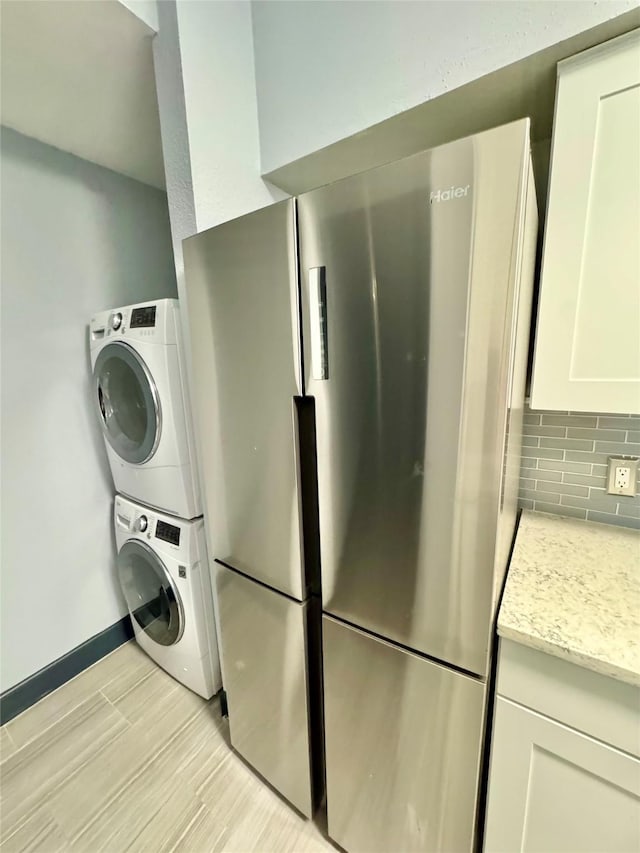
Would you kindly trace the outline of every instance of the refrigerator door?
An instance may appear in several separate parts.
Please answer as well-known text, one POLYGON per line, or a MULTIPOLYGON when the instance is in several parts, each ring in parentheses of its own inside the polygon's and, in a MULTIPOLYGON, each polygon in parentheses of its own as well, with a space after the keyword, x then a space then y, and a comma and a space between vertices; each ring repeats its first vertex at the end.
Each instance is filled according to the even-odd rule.
POLYGON ((329 836, 350 853, 387 853, 391 851, 454 851, 460 853, 473 850, 477 790, 479 774, 485 686, 481 683, 324 616, 323 633, 325 688, 327 800, 329 836))
POLYGON ((295 601, 222 566, 217 566, 216 576, 222 657, 225 677, 224 686, 227 695, 231 743, 235 750, 304 815, 311 817, 313 810, 308 705, 307 618, 308 604, 295 601))
POLYGON ((294 200, 287 200, 221 225, 183 242, 192 356, 193 393, 209 528, 216 558, 259 580, 300 600, 306 595, 301 546, 297 452, 297 426, 294 396, 301 394, 299 319, 294 200))
POLYGON ((493 588, 497 522, 500 506, 524 200, 529 159, 527 119, 315 190, 298 198, 306 392, 316 398, 317 445, 323 609, 354 624, 473 673, 486 674, 494 603, 493 588))

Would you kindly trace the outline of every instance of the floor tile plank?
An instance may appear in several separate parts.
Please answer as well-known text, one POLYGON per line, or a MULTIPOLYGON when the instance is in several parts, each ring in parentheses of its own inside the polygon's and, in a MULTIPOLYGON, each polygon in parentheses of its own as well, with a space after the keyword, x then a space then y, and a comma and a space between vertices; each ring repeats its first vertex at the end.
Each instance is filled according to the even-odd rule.
POLYGON ((9 757, 2 765, 2 786, 0 792, 0 804, 3 834, 8 834, 16 824, 25 817, 65 780, 69 778, 129 725, 120 713, 99 693, 88 699, 32 741, 9 757))
POLYGON ((43 853, 65 853, 68 849, 68 842, 57 823, 44 807, 34 810, 27 819, 17 826, 14 832, 3 841, 2 846, 3 853, 29 853, 39 851, 43 853))
MULTIPOLYGON (((173 779, 180 766, 186 765, 192 755, 205 750, 220 738, 204 701, 172 681, 168 684, 164 673, 158 672, 151 685, 140 684, 135 696, 129 696, 124 704, 132 719, 137 719, 113 744, 57 789, 50 799, 52 811, 71 840, 80 835, 139 774, 161 773, 173 779)), ((117 703, 118 711, 123 703, 117 703)))
POLYGON ((201 806, 189 784, 172 774, 154 772, 156 768, 152 764, 146 766, 144 771, 119 790, 117 794, 100 813, 95 816, 71 842, 71 849, 77 853, 92 853, 122 851, 138 840, 138 849, 157 849, 157 840, 161 831, 156 826, 166 827, 167 822, 188 825, 201 806))
POLYGON ((216 836, 216 828, 207 824, 208 809, 190 793, 183 791, 177 793, 165 806, 155 813, 144 828, 126 849, 132 853, 165 853, 182 849, 194 853, 198 851, 208 851, 215 848, 216 836), (193 840, 197 835, 198 827, 205 828, 200 847, 193 846, 193 840), (185 848, 185 844, 191 845, 185 848))
POLYGON ((166 745, 158 757, 160 762, 171 772, 179 774, 188 780, 195 791, 233 755, 228 739, 227 730, 227 721, 221 718, 218 701, 214 700, 191 719, 188 724, 166 745))
POLYGON ((156 667, 120 698, 113 700, 108 690, 104 694, 111 700, 116 708, 133 724, 143 721, 146 727, 157 725, 165 726, 171 719, 174 707, 179 706, 181 713, 184 706, 189 705, 194 714, 205 706, 205 700, 185 688, 160 668, 156 667))
MULTIPOLYGON (((69 853, 122 853, 126 850, 144 853, 335 853, 336 849, 313 823, 302 818, 241 760, 230 746, 228 721, 221 717, 218 699, 206 703, 152 664, 133 643, 103 661, 64 697, 57 697, 55 708, 41 709, 28 720, 14 719, 27 744, 6 757, 2 767, 2 807, 3 852, 23 850, 69 853), (56 717, 85 691, 92 691, 75 707, 56 717), (46 728, 37 732, 37 721, 46 728)), ((3 733, 2 744, 12 747, 10 730, 3 733)))
POLYGON ((16 747, 5 725, 5 726, 0 727, 0 764, 12 755, 16 751, 16 747))
POLYGON ((144 677, 156 669, 155 665, 135 642, 126 643, 32 706, 7 724, 7 729, 18 748, 24 746, 62 718, 92 695, 102 689, 109 691, 108 698, 117 697, 131 688, 144 677))

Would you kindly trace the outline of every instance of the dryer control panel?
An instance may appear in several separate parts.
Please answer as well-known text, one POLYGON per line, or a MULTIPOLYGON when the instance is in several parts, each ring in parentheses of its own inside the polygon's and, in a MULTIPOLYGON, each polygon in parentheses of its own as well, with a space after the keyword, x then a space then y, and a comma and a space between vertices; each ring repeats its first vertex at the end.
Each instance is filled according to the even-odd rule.
POLYGON ((156 305, 151 305, 146 307, 136 308, 131 311, 130 328, 154 327, 156 319, 156 305))
POLYGON ((155 534, 156 538, 163 540, 177 546, 180 544, 180 528, 176 526, 158 519, 156 526, 156 530, 155 534))

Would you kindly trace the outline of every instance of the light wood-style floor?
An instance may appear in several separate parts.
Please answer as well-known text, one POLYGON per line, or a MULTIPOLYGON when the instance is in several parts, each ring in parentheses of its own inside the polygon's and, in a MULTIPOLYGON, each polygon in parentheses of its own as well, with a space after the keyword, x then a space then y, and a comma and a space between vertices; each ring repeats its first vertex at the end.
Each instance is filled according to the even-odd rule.
POLYGON ((123 851, 187 851, 191 853, 214 851, 274 853, 314 853, 336 850, 312 822, 305 821, 239 759, 229 746, 227 722, 221 718, 217 699, 208 703, 178 684, 158 667, 133 642, 124 645, 0 729, 0 824, 2 853, 17 851, 78 851, 119 853, 123 851))

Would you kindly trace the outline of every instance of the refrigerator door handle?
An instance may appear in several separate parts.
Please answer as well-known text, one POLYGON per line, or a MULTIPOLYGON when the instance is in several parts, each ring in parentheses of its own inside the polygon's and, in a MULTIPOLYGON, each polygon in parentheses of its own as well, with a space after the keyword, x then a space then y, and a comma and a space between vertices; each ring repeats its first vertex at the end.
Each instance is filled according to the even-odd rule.
POLYGON ((328 362, 327 310, 326 293, 326 267, 309 268, 308 283, 308 295, 311 361, 311 378, 315 380, 325 380, 329 379, 328 362))

